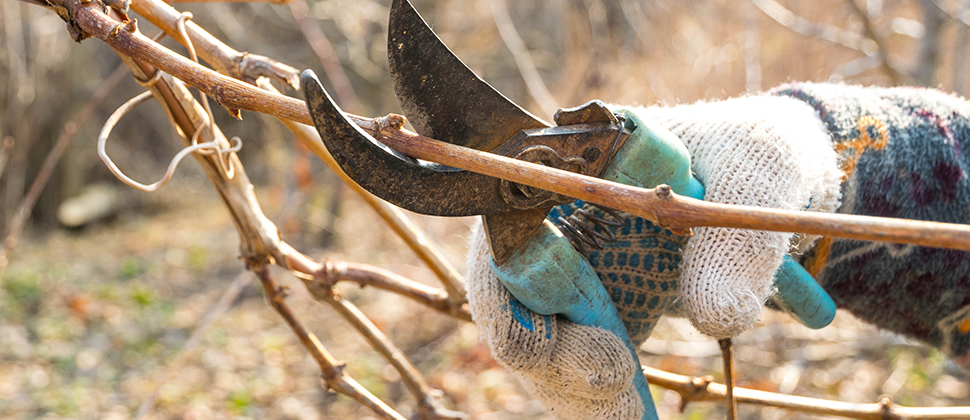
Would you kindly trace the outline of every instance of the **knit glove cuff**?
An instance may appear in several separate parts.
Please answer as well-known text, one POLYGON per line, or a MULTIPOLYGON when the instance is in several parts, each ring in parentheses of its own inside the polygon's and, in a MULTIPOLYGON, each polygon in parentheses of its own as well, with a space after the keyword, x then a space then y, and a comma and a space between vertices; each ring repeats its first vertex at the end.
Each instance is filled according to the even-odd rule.
MULTIPOLYGON (((645 118, 654 118, 681 139, 689 150, 692 160, 691 168, 706 189, 705 201, 793 210, 833 211, 839 207, 841 173, 828 134, 812 108, 792 98, 756 96, 709 103, 669 107, 640 108, 635 110, 645 118)), ((763 304, 773 292, 773 277, 784 257, 793 247, 792 234, 724 228, 697 228, 684 249, 680 287, 684 313, 701 333, 718 338, 732 337, 748 329, 759 319, 763 304)), ((795 244, 806 248, 813 238, 795 244)))

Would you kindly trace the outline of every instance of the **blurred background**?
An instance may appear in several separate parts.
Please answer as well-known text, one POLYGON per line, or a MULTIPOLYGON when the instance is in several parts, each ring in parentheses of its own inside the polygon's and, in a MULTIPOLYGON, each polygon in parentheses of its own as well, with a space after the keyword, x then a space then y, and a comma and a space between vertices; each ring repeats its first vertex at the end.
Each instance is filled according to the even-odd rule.
MULTIPOLYGON (((66 132, 75 136, 40 197, 16 245, 8 239, 9 265, 0 277, 0 418, 129 418, 154 394, 158 401, 147 418, 371 418, 371 411, 321 388, 317 368, 238 261, 238 237, 218 197, 194 162, 182 165, 171 183, 155 194, 137 193, 114 180, 97 157, 95 138, 111 111, 143 90, 126 73, 83 124, 71 123, 121 63, 112 50, 96 39, 74 44, 57 15, 38 6, 7 0, 0 3, 0 234, 7 236, 26 193, 56 140, 66 132), (189 338, 229 284, 245 285, 240 297, 191 344, 189 338)), ((417 0, 414 4, 445 42, 478 74, 519 104, 548 120, 557 108, 599 99, 612 103, 658 105, 722 99, 757 92, 794 80, 874 85, 922 85, 966 96, 969 0, 821 0, 817 1, 729 0, 557 0, 492 3, 486 0, 417 0)), ((766 312, 762 324, 735 340, 739 386, 867 404, 886 394, 902 405, 970 405, 969 379, 936 351, 865 325, 844 312, 825 330, 809 331, 782 315, 766 312)), ((291 244, 314 258, 370 263, 436 286, 434 277, 371 211, 273 118, 244 112, 242 122, 214 109, 222 131, 243 138, 242 159, 265 210, 291 244)), ((174 7, 194 13, 196 23, 236 49, 268 56, 298 68, 321 70, 321 33, 331 45, 346 82, 332 74, 324 81, 346 111, 375 117, 399 110, 389 82, 385 53, 388 0, 293 1, 289 4, 184 3, 174 7), (308 16, 302 28, 295 18, 305 6, 308 16)), ((450 405, 477 418, 540 419, 549 417, 488 354, 473 325, 461 323, 386 292, 341 286, 447 396, 450 405)), ((315 303, 295 280, 279 272, 281 281, 293 286, 290 302, 306 323, 364 386, 408 416, 415 405, 395 373, 331 308, 315 303)), ((113 132, 110 150, 119 167, 140 182, 157 180, 181 144, 154 102, 131 112, 113 132)), ((643 348, 645 364, 682 374, 722 376, 717 343, 697 333, 685 320, 664 320, 643 348)), ((465 239, 472 220, 413 216, 463 272, 465 239)), ((653 390, 663 419, 724 417, 720 404, 692 403, 682 414, 677 393, 653 390)), ((741 418, 799 419, 811 416, 741 405, 741 418)), ((140 18, 139 28, 150 37, 159 31, 140 18)), ((183 54, 185 49, 166 38, 162 43, 183 54)))

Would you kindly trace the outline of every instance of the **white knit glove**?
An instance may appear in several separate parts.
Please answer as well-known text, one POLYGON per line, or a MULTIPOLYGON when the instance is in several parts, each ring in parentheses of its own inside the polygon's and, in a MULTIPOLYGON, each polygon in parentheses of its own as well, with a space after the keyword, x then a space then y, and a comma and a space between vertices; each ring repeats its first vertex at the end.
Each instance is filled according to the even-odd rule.
MULTIPOLYGON (((787 209, 833 211, 839 206, 840 173, 828 135, 814 111, 802 102, 788 98, 759 96, 667 108, 634 108, 643 119, 652 118, 683 140, 691 155, 693 171, 706 189, 705 201, 787 209)), ((495 358, 517 374, 528 390, 561 419, 639 419, 644 409, 632 385, 632 360, 620 339, 604 330, 576 325, 557 316, 540 316, 521 306, 499 282, 489 266, 490 257, 481 228, 476 228, 471 240, 468 275, 468 295, 471 312, 495 358)), ((759 318, 763 303, 773 292, 773 280, 785 254, 792 249, 792 234, 717 228, 696 228, 683 251, 679 287, 684 313, 701 333, 720 338, 735 336, 747 329, 759 318)), ((803 239, 800 243, 806 246, 811 242, 803 239)))
POLYGON ((623 341, 606 330, 575 324, 559 316, 541 316, 525 308, 503 286, 490 267, 491 258, 483 230, 479 223, 472 232, 468 263, 468 301, 473 317, 492 353, 492 357, 514 372, 526 388, 560 419, 640 419, 644 409, 639 397, 633 386, 633 373, 639 371, 623 341))
MULTIPOLYGON (((706 190, 705 201, 793 210, 811 210, 832 212, 839 208, 841 173, 837 165, 837 157, 825 128, 813 109, 803 102, 785 97, 754 96, 716 102, 670 107, 638 108, 645 118, 653 118, 675 134, 686 144, 692 159, 692 169, 706 190)), ((787 233, 721 228, 696 228, 684 251, 681 269, 681 298, 686 316, 699 331, 716 338, 733 337, 748 329, 759 319, 763 304, 773 292, 773 277, 786 253, 793 250, 792 234, 787 233)), ((795 244, 803 250, 810 246, 812 237, 795 244)))

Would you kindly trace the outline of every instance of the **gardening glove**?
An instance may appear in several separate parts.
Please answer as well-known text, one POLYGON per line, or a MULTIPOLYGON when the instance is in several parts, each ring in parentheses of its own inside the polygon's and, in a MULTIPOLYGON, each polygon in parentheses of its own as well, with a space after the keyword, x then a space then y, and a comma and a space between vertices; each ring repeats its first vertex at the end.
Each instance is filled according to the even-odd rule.
MULTIPOLYGON (((636 264, 595 273, 590 262, 600 264, 598 259, 587 261, 549 221, 501 267, 494 264, 484 243, 486 239, 478 228, 473 236, 468 269, 470 309, 496 359, 518 374, 527 388, 560 418, 656 418, 655 410, 637 360, 634 346, 644 339, 665 307, 676 298, 676 260, 685 239, 638 221, 623 227, 622 238, 630 252, 620 257, 636 264), (617 282, 607 291, 599 280, 608 278, 617 282), (562 308, 564 298, 582 302, 569 308, 562 308), (569 322, 565 318, 587 325, 597 325, 607 330, 569 322), (628 337, 627 330, 633 331, 633 343, 628 337)), ((699 195, 703 187, 690 175, 688 151, 669 131, 653 128, 629 114, 629 121, 636 129, 604 174, 604 178, 640 186, 668 183, 680 194, 699 195), (660 162, 645 164, 644 159, 660 162)), ((552 214, 571 216, 576 207, 565 206, 552 214)), ((605 268, 614 267, 612 260, 605 263, 605 268)), ((619 216, 631 223, 634 218, 619 216)))
POLYGON ((621 338, 605 330, 570 322, 558 315, 540 315, 526 308, 503 286, 494 271, 484 232, 480 225, 475 226, 471 238, 468 263, 468 302, 474 320, 491 350, 492 357, 514 373, 527 390, 560 419, 640 419, 645 408, 633 384, 633 374, 640 371, 621 338))
MULTIPOLYGON (((934 90, 918 88, 895 88, 887 89, 825 84, 797 83, 776 88, 770 94, 795 99, 811 106, 832 137, 844 175, 840 213, 906 218, 965 224, 970 223, 970 179, 970 105, 963 99, 934 90)), ((954 250, 823 237, 802 259, 804 264, 831 295, 837 305, 850 311, 860 319, 935 346, 965 368, 970 368, 970 253, 954 250)))
MULTIPOLYGON (((678 311, 678 283, 681 248, 686 240, 634 216, 622 214, 623 226, 613 229, 618 241, 606 244, 606 249, 589 253, 589 262, 607 289, 634 343, 638 344, 649 335, 656 321, 664 311, 678 311)), ((520 303, 511 304, 511 299, 492 270, 484 270, 483 261, 490 261, 486 248, 480 245, 485 236, 479 235, 473 239, 469 273, 469 301, 471 309, 497 359, 515 372, 520 364, 515 361, 522 357, 546 362, 539 352, 519 343, 546 340, 551 347, 595 357, 604 352, 597 341, 570 343, 553 339, 533 322, 521 322, 539 316, 522 308, 520 303), (478 290, 493 290, 503 293, 491 293, 492 298, 480 298, 478 290)), ((670 185, 679 194, 697 197, 702 195, 702 186, 690 175, 687 148, 668 131, 662 129, 651 132, 646 148, 638 148, 633 135, 603 177, 637 186, 652 187, 662 182, 670 185)), ((536 396, 563 418, 582 418, 592 416, 584 409, 590 399, 578 401, 570 395, 570 389, 543 376, 547 371, 557 369, 557 365, 542 365, 538 374, 522 375, 527 388, 539 391, 536 396)), ((578 208, 588 206, 578 202, 554 210, 550 218, 555 219, 560 215, 568 216, 578 208)), ((641 126, 647 127, 636 111, 618 109, 641 126)), ((610 401, 614 394, 600 392, 593 400, 610 401)), ((542 317, 557 321, 560 325, 578 327, 556 317, 542 317)), ((622 364, 611 364, 621 371, 630 369, 622 364)), ((769 290, 774 270, 766 275, 769 290)), ((587 208, 595 214, 599 209, 587 208)), ((622 377, 615 373, 610 377, 622 377)), ((797 106, 805 107, 791 100, 797 106)))
MULTIPOLYGON (((682 314, 683 304, 692 298, 680 299, 681 250, 687 240, 636 216, 618 212, 612 216, 621 222, 615 227, 600 223, 588 224, 596 234, 608 229, 616 241, 607 241, 601 250, 592 249, 587 253, 589 263, 608 291, 634 344, 638 345, 649 336, 654 324, 662 313, 682 314)), ((642 187, 653 187, 661 183, 669 185, 675 193, 694 198, 704 198, 704 187, 689 172, 691 161, 683 144, 673 133, 640 116, 636 110, 613 106, 614 110, 638 127, 604 173, 605 179, 642 187)), ((805 325, 814 328, 821 328, 830 323, 835 314, 835 305, 812 277, 787 254, 777 256, 784 261, 782 268, 765 273, 765 277, 777 288, 776 303, 805 325)), ((573 214, 592 213, 593 218, 604 219, 604 212, 598 207, 579 201, 554 208, 548 219, 563 224, 569 219, 579 221, 573 214)))
MULTIPOLYGON (((839 184, 841 177, 829 136, 813 109, 802 102, 785 97, 753 96, 721 101, 671 107, 640 108, 633 110, 643 117, 655 120, 678 136, 690 152, 692 169, 706 189, 705 201, 793 210, 834 211, 839 205, 839 184)), ((763 304, 774 291, 773 278, 789 251, 799 251, 810 244, 813 238, 794 237, 789 233, 720 228, 695 228, 683 251, 680 280, 680 296, 684 314, 699 331, 716 338, 732 337, 748 329, 759 319, 763 304)))
MULTIPOLYGON (((840 213, 970 224, 970 157, 967 152, 970 141, 970 107, 964 99, 923 88, 870 88, 832 84, 797 83, 778 87, 764 96, 707 104, 642 110, 679 136, 691 151, 694 171, 708 189, 705 199, 733 203, 829 211, 835 206, 840 213), (783 139, 783 143, 750 154, 772 156, 770 168, 800 167, 795 173, 809 173, 793 180, 782 177, 772 177, 761 197, 743 189, 718 191, 715 178, 749 180, 752 172, 723 170, 743 158, 731 158, 726 143, 704 141, 710 128, 722 124, 710 117, 727 103, 738 105, 734 113, 751 115, 740 131, 760 132, 756 137, 783 139), (809 118, 798 117, 798 106, 781 103, 790 98, 807 105, 831 142, 834 158, 820 145, 809 118), (797 119, 806 126, 804 145, 788 143, 796 126, 787 123, 773 129, 763 122, 797 119), (775 113, 763 108, 772 95, 779 101, 775 113), (839 195, 832 193, 833 173, 839 174, 839 195), (791 200, 788 207, 778 205, 779 197, 791 200), (816 173, 816 187, 804 181, 816 173), (731 196, 746 195, 739 203, 731 196), (841 171, 831 171, 833 160, 841 171)), ((840 307, 881 328, 903 334, 936 347, 962 367, 970 368, 970 252, 836 238, 800 238, 792 243, 800 260, 840 307)), ((721 323, 698 322, 704 308, 688 309, 707 293, 690 292, 694 283, 701 292, 710 285, 692 275, 710 264, 702 254, 715 231, 739 234, 743 244, 759 236, 774 237, 774 243, 783 243, 776 233, 707 228, 696 229, 683 254, 682 301, 688 316, 703 332, 705 323, 716 330, 721 323)), ((742 260, 752 261, 775 259, 776 251, 742 260)), ((731 118, 732 126, 746 118, 742 114, 731 118)))

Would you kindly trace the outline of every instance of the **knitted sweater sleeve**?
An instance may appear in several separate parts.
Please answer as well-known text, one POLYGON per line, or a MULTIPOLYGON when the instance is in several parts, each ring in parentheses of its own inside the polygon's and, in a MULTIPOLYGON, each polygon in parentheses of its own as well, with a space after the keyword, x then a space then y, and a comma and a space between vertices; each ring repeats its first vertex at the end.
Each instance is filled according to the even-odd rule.
MULTIPOLYGON (((838 211, 843 213, 970 224, 970 178, 970 107, 965 100, 938 91, 919 88, 868 88, 842 85, 799 83, 778 87, 769 94, 797 99, 812 107, 830 135, 844 175, 841 183, 842 203, 838 211)), ((802 262, 834 299, 837 305, 880 327, 915 338, 938 347, 960 364, 970 367, 970 253, 953 250, 822 237, 811 251, 803 256, 802 262)))

